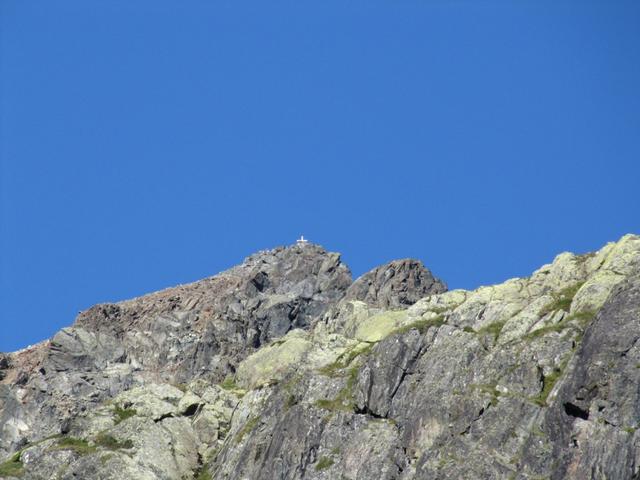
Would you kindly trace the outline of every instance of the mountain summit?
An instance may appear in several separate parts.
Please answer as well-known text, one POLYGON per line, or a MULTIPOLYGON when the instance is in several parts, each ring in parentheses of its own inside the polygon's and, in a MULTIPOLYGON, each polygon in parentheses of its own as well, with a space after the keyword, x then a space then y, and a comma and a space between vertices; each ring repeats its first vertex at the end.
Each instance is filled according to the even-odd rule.
POLYGON ((640 422, 640 237, 628 235, 590 255, 563 253, 528 277, 470 291, 450 290, 416 259, 395 260, 354 280, 339 255, 307 241, 256 253, 236 267, 209 278, 118 303, 95 305, 49 340, 27 349, 0 355, 0 458, 0 478, 45 479, 449 479, 453 478, 522 479, 640 479, 638 426, 640 422))

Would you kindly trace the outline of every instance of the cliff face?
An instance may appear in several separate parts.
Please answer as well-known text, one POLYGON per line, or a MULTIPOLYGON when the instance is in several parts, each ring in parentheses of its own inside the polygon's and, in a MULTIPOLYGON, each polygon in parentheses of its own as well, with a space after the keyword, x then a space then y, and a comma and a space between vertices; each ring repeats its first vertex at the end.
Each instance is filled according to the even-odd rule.
POLYGON ((0 478, 58 479, 440 479, 463 478, 508 479, 638 479, 640 400, 640 237, 630 235, 589 255, 562 254, 529 277, 471 291, 449 290, 417 260, 399 260, 377 268, 352 283, 350 272, 337 255, 311 243, 257 253, 239 266, 210 278, 117 304, 99 305, 80 314, 73 325, 31 349, 0 355, 0 456, 0 478))

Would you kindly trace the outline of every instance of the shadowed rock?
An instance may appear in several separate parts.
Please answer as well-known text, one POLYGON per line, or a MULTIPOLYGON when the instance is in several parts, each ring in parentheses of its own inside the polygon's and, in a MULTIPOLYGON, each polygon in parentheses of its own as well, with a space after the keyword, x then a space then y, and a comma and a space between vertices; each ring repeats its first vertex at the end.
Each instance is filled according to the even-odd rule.
POLYGON ((432 274, 420 261, 412 259, 405 259, 394 261, 371 270, 356 280, 348 289, 345 296, 345 300, 359 300, 372 305, 386 309, 406 308, 426 296, 445 292, 447 288, 444 282, 436 278, 432 274))

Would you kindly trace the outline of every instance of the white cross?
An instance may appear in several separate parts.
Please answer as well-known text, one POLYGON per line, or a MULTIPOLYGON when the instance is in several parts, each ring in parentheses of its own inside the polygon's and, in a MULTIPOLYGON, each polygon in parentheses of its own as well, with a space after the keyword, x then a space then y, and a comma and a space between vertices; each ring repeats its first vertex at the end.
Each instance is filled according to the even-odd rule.
POLYGON ((308 243, 308 240, 304 238, 304 237, 302 234, 301 237, 295 242, 298 244, 304 244, 308 243))

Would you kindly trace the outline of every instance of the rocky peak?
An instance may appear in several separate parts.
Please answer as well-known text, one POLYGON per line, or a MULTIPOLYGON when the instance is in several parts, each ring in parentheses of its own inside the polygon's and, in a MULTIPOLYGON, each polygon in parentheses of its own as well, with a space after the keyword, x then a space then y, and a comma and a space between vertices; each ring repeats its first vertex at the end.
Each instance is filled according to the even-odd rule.
POLYGON ((241 284, 232 294, 235 302, 244 306, 258 304, 258 308, 267 304, 272 306, 284 302, 292 309, 289 313, 294 327, 306 327, 311 319, 321 314, 333 303, 343 297, 346 290, 352 282, 350 269, 342 262, 339 253, 328 252, 320 245, 305 243, 259 252, 249 257, 238 267, 231 271, 241 279, 241 284))
POLYGON ((348 289, 345 296, 345 300, 359 300, 369 304, 386 309, 395 309, 408 307, 427 295, 443 293, 447 290, 446 284, 437 278, 425 267, 421 261, 413 259, 396 260, 371 270, 356 280, 348 289))
POLYGON ((11 415, 30 419, 19 429, 12 429, 0 439, 0 449, 8 451, 21 442, 56 433, 62 424, 90 406, 134 385, 155 381, 182 383, 201 377, 217 382, 234 373, 239 363, 256 349, 283 336, 293 329, 308 329, 331 307, 341 300, 352 283, 351 272, 338 255, 310 242, 261 251, 246 258, 240 265, 203 280, 170 288, 122 302, 96 305, 79 314, 73 326, 61 330, 51 340, 34 347, 34 353, 4 356, 0 360, 0 381, 15 383, 24 404, 10 400, 16 392, 6 391, 6 403, 16 406, 11 415))
POLYGON ((337 253, 328 252, 319 245, 308 244, 303 246, 296 245, 258 252, 246 258, 242 264, 203 280, 171 288, 116 304, 105 304, 97 305, 80 314, 76 320, 75 326, 95 330, 109 330, 122 331, 122 326, 144 328, 159 315, 182 315, 186 312, 194 313, 194 328, 205 328, 208 320, 217 316, 240 317, 260 317, 258 310, 284 303, 297 307, 293 317, 300 317, 297 323, 303 323, 308 317, 307 311, 322 311, 324 306, 342 297, 351 282, 351 273, 337 253))
POLYGON ((7 459, 0 466, 0 478, 52 478, 120 479, 218 478, 235 479, 323 479, 327 478, 405 480, 460 478, 564 479, 639 478, 640 346, 640 237, 629 235, 589 255, 562 254, 529 276, 470 291, 449 290, 417 260, 397 260, 372 270, 353 282, 339 255, 312 244, 299 244, 256 253, 238 266, 209 278, 119 303, 98 305, 80 314, 75 324, 35 347, 0 356, 0 451, 7 459))

